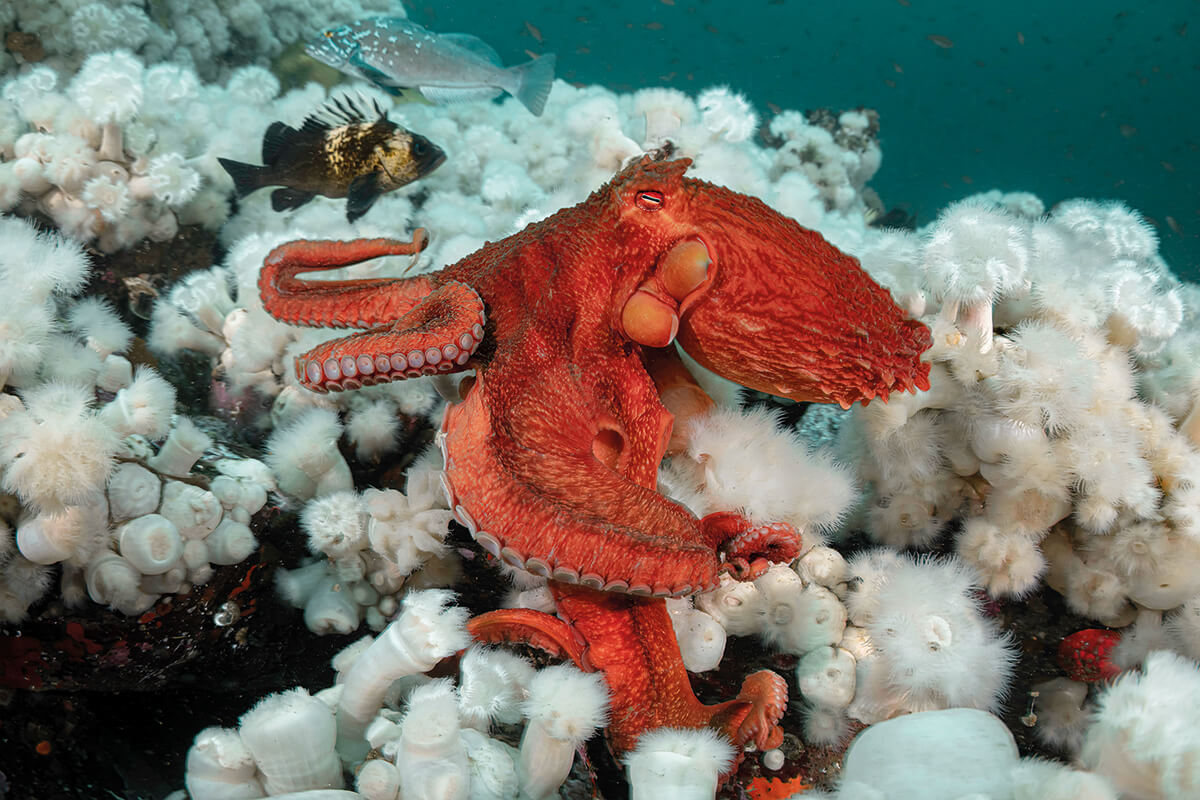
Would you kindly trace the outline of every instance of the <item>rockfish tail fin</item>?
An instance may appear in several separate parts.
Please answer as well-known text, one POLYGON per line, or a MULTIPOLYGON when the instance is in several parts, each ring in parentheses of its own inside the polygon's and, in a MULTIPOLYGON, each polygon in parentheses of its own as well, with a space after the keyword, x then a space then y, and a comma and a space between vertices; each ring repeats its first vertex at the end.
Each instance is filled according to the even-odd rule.
POLYGON ((218 158, 219 163, 232 178, 237 196, 242 198, 266 184, 264 179, 269 171, 266 167, 248 164, 225 158, 218 158))
POLYGON ((516 79, 516 90, 511 93, 536 116, 541 115, 553 83, 556 58, 555 54, 545 54, 524 64, 513 66, 508 70, 516 79))

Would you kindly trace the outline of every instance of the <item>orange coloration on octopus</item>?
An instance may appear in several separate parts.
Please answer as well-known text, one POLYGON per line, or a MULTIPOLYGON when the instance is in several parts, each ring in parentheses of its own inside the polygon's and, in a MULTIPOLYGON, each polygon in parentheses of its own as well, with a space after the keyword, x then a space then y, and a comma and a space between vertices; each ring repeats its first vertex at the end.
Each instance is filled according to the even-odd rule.
POLYGON ((723 570, 745 580, 798 553, 800 537, 789 525, 755 525, 732 513, 699 518, 656 491, 657 467, 671 440, 674 413, 694 413, 707 407, 698 389, 690 390, 673 347, 676 342, 703 365, 743 385, 795 399, 848 404, 928 385, 928 366, 918 359, 931 340, 926 328, 905 316, 852 258, 757 200, 683 175, 690 161, 655 161, 645 157, 585 200, 430 275, 404 279, 305 282, 297 273, 339 267, 383 255, 418 253, 427 244, 422 230, 411 241, 293 242, 267 256, 259 285, 266 310, 284 321, 315 326, 368 328, 317 347, 296 361, 299 380, 314 391, 339 390, 423 374, 475 369, 459 403, 449 406, 438 439, 445 456, 445 481, 451 507, 479 544, 498 559, 552 579, 563 620, 533 613, 503 612, 475 630, 485 639, 505 638, 504 628, 605 672, 614 693, 613 707, 629 718, 609 732, 619 751, 631 746, 642 729, 665 724, 715 724, 742 742, 776 737, 782 685, 749 678, 741 699, 705 710, 690 692, 663 602, 649 597, 678 596, 714 588, 723 570))

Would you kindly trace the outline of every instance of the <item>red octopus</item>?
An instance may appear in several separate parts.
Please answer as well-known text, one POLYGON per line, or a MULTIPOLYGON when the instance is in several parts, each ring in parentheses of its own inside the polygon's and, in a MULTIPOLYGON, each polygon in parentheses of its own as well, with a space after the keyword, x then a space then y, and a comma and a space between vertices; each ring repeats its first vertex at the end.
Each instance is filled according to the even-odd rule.
POLYGON ((578 206, 564 210, 431 275, 397 279, 305 282, 297 273, 336 268, 383 255, 418 253, 427 243, 422 230, 409 242, 386 239, 287 243, 268 254, 259 283, 265 309, 280 320, 296 324, 367 329, 320 345, 296 361, 300 383, 315 391, 341 390, 418 375, 474 369, 460 386, 461 401, 448 407, 440 435, 450 507, 484 549, 509 564, 549 578, 559 617, 526 610, 498 610, 476 617, 470 629, 481 641, 525 640, 604 673, 613 695, 609 742, 617 753, 628 751, 647 728, 712 725, 738 745, 775 746, 787 695, 784 680, 768 670, 747 677, 737 700, 706 707, 694 698, 662 598, 711 590, 724 570, 746 580, 799 553, 799 535, 789 524, 755 525, 733 513, 698 517, 656 491, 656 475, 678 417, 702 412, 710 403, 673 351, 676 342, 702 365, 743 385, 792 399, 848 404, 928 386, 928 366, 918 358, 931 342, 927 328, 905 316, 852 258, 756 199, 683 175, 691 161, 645 159, 627 168, 578 206))

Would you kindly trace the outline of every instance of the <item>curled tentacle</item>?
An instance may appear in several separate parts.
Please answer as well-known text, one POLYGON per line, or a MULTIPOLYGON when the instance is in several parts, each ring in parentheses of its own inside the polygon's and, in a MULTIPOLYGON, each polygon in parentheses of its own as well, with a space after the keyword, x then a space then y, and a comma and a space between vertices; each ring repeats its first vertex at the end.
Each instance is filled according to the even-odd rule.
POLYGON ((348 266, 375 258, 394 255, 416 255, 425 249, 429 240, 425 230, 417 228, 411 241, 385 238, 338 241, 297 240, 278 246, 267 255, 259 279, 259 288, 265 310, 279 320, 293 324, 320 327, 366 327, 394 322, 433 290, 433 285, 428 277, 326 281, 310 281, 297 277, 301 273, 330 270, 348 266))
POLYGON ((753 580, 765 572, 772 563, 788 563, 800 554, 800 536, 794 527, 786 523, 774 523, 758 525, 739 515, 726 512, 717 512, 702 518, 701 523, 725 559, 724 568, 737 580, 753 580))

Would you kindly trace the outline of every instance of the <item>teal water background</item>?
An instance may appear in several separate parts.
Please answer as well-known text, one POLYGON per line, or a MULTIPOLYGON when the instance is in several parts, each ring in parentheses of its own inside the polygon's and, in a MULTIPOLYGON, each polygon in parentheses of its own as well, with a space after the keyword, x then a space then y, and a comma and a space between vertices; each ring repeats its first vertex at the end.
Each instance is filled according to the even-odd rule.
POLYGON ((524 59, 523 51, 557 52, 561 78, 627 91, 653 85, 672 86, 693 93, 718 83, 743 91, 765 119, 771 106, 796 109, 870 107, 881 112, 883 166, 872 183, 888 207, 901 206, 928 223, 944 205, 969 194, 994 188, 1033 191, 1049 205, 1067 198, 1121 199, 1153 220, 1162 240, 1161 251, 1177 275, 1200 282, 1200 1, 1140 3, 1009 0, 1002 3, 887 0, 864 2, 799 2, 795 0, 610 0, 604 3, 460 2, 408 4, 410 17, 434 30, 472 32, 493 44, 509 64, 524 59))

